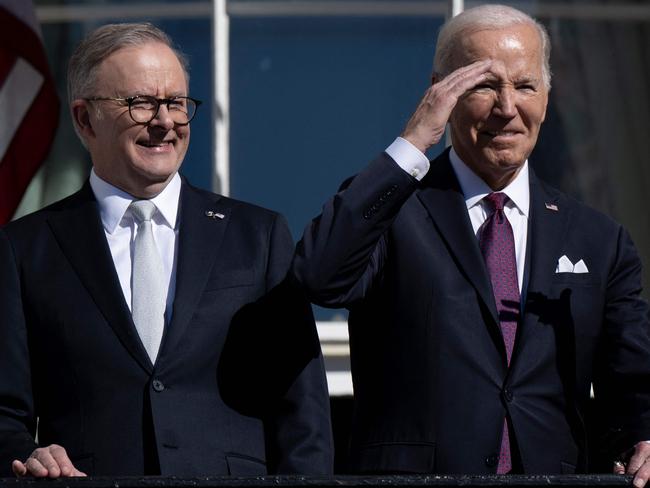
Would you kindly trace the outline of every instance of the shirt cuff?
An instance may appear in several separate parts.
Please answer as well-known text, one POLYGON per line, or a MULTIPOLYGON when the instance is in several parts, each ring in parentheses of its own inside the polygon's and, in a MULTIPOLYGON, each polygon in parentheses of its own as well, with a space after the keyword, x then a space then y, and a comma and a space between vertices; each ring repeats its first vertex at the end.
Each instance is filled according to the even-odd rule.
POLYGON ((397 137, 396 139, 385 151, 402 169, 419 181, 426 175, 430 167, 430 163, 427 157, 418 149, 405 139, 401 137, 397 137))

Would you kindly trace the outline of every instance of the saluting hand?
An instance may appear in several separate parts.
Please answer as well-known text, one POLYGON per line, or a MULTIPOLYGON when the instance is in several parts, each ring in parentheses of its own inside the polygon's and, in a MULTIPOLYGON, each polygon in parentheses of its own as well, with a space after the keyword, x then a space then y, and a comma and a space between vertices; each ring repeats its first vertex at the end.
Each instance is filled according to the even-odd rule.
POLYGON ((465 92, 485 80, 493 61, 485 59, 457 69, 441 80, 435 80, 431 87, 427 90, 423 98, 408 122, 401 136, 424 153, 430 147, 440 141, 444 133, 450 115, 458 100, 465 92))

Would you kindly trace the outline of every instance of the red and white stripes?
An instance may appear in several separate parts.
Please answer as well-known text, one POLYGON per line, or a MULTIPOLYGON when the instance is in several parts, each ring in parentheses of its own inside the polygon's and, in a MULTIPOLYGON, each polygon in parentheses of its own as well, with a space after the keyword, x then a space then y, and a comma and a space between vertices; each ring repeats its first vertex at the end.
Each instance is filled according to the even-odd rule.
POLYGON ((0 225, 10 220, 33 176, 47 155, 55 135, 58 123, 59 103, 54 84, 52 80, 31 1, 21 0, 0 0, 0 78, 0 225))

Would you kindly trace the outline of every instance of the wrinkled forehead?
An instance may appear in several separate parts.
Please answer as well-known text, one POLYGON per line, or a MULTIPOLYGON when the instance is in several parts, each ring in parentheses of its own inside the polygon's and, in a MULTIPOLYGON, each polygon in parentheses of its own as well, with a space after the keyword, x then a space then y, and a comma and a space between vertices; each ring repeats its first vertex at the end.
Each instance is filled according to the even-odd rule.
POLYGON ((527 64, 533 69, 541 71, 543 64, 543 56, 542 41, 538 32, 533 25, 525 24, 516 24, 505 28, 476 30, 465 35, 456 44, 453 53, 454 69, 484 59, 507 59, 513 62, 519 61, 527 64))
POLYGON ((181 62, 173 51, 167 45, 160 43, 148 43, 141 45, 124 47, 114 52, 99 64, 97 74, 96 85, 117 90, 132 88, 147 88, 149 84, 159 87, 163 85, 174 90, 187 90, 187 78, 181 62))

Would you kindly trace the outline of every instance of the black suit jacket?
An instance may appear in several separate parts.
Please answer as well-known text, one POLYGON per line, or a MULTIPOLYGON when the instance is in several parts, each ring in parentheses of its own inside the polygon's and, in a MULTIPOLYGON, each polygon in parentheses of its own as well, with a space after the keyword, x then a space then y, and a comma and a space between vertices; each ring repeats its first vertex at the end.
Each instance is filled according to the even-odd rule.
POLYGON ((294 249, 283 217, 258 207, 193 188, 184 181, 180 196, 176 289, 171 321, 166 327, 155 367, 150 361, 140 341, 121 290, 99 216, 97 204, 89 184, 73 196, 2 228, 0 237, 0 471, 9 476, 11 459, 25 459, 36 446, 34 437, 37 417, 39 445, 55 443, 64 446, 77 468, 94 475, 241 475, 273 473, 329 473, 332 465, 328 397, 320 351, 310 307, 284 280, 294 249))
POLYGON ((512 362, 508 369, 489 277, 447 152, 433 161, 431 169, 420 184, 400 168, 389 156, 383 153, 326 204, 322 214, 308 227, 297 249, 293 270, 316 303, 333 307, 348 306, 355 403, 351 455, 352 468, 358 471, 437 473, 495 473, 505 415, 511 419, 513 445, 519 449, 521 469, 526 473, 567 473, 586 469, 588 446, 585 418, 592 381, 608 429, 618 437, 617 449, 650 436, 650 337, 646 304, 640 297, 641 263, 627 233, 615 222, 541 183, 531 172, 530 181, 531 198, 523 311, 512 362), (564 254, 574 263, 583 258, 588 274, 555 273, 558 260, 564 254))

